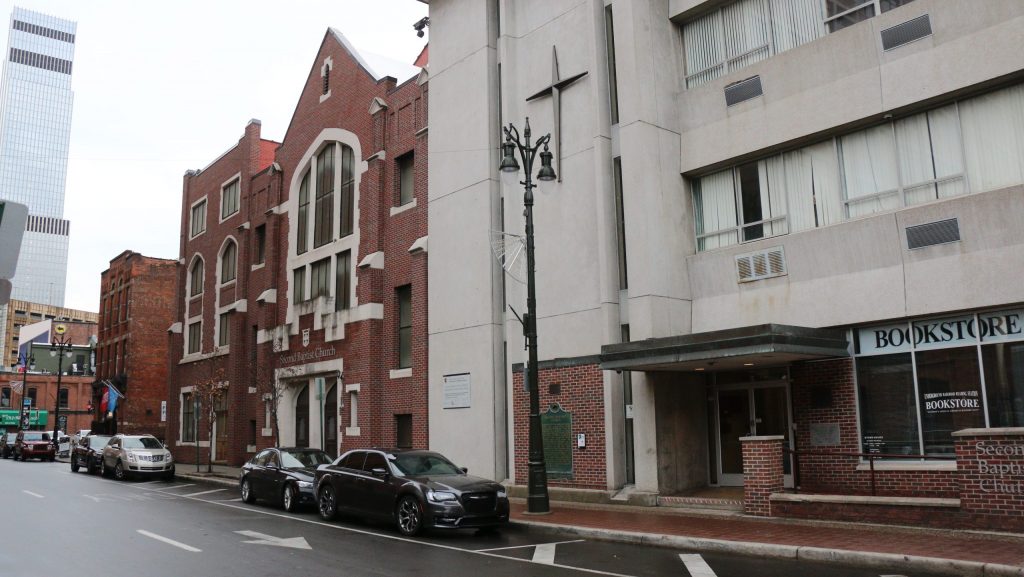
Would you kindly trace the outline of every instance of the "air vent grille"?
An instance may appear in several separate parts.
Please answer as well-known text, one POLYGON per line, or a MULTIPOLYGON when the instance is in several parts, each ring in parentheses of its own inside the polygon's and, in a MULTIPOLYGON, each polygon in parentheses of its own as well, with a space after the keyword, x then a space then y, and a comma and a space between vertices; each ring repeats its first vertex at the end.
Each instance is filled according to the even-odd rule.
POLYGON ((882 46, 884 50, 890 50, 928 36, 932 34, 929 15, 927 14, 921 16, 881 31, 882 46))
POLYGON ((907 227, 906 232, 908 249, 916 249, 936 245, 961 241, 957 218, 947 220, 907 227))
POLYGON ((739 103, 762 95, 763 93, 761 81, 759 75, 754 77, 731 84, 725 88, 725 95, 727 106, 731 106, 739 103))
POLYGON ((756 252, 736 256, 736 263, 738 282, 743 283, 779 276, 787 274, 783 247, 779 246, 756 252))

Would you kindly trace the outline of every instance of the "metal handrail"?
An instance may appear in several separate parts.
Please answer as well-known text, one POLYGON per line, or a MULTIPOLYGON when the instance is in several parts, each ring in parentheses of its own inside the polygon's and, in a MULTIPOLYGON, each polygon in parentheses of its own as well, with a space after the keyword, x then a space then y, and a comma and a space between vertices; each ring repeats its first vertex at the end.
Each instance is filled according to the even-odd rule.
POLYGON ((797 491, 800 485, 800 474, 799 459, 800 455, 811 456, 848 457, 868 460, 870 471, 871 495, 876 496, 875 468, 874 464, 876 459, 926 460, 957 460, 955 455, 896 454, 878 453, 843 452, 795 450, 784 446, 782 451, 793 456, 793 479, 794 491, 797 491))

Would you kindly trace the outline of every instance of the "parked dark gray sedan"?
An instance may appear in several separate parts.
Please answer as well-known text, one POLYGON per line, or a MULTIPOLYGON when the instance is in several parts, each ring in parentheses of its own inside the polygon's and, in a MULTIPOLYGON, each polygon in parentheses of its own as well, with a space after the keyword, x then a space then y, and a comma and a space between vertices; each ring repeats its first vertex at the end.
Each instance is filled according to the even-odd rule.
POLYGON ((250 504, 259 499, 280 503, 284 509, 290 512, 295 510, 300 504, 311 504, 315 502, 313 487, 314 473, 317 466, 331 463, 331 458, 321 450, 304 448, 270 448, 262 451, 243 465, 239 479, 241 496, 243 501, 250 504))
POLYGON ((419 450, 354 450, 345 454, 332 464, 318 468, 316 472, 316 485, 319 513, 326 520, 332 519, 338 511, 393 522, 404 535, 414 535, 424 528, 476 528, 501 526, 509 521, 509 502, 504 487, 493 481, 471 476, 438 453, 419 450))

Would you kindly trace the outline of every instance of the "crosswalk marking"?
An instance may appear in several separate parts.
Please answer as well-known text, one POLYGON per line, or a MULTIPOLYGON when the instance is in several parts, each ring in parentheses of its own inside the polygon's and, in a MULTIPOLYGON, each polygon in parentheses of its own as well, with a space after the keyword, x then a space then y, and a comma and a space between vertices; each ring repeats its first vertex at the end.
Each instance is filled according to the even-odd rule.
POLYGON ((680 554, 680 558, 684 564, 691 577, 716 577, 716 575, 700 554, 680 554))
POLYGON ((532 560, 536 563, 553 565, 554 563, 556 548, 557 544, 542 544, 536 546, 532 560))

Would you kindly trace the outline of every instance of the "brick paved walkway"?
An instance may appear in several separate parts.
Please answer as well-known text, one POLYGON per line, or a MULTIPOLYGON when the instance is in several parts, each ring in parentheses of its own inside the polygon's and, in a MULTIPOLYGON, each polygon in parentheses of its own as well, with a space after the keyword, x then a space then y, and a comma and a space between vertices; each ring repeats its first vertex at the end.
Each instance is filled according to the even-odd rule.
POLYGON ((896 528, 850 524, 839 526, 787 521, 777 521, 738 516, 718 518, 632 507, 580 507, 560 502, 551 504, 552 514, 542 516, 524 515, 525 502, 512 502, 512 520, 633 532, 735 541, 897 554, 1024 566, 1024 536, 983 535, 961 532, 896 528))

